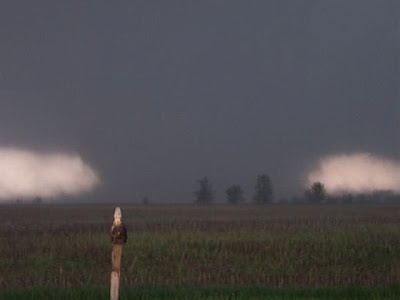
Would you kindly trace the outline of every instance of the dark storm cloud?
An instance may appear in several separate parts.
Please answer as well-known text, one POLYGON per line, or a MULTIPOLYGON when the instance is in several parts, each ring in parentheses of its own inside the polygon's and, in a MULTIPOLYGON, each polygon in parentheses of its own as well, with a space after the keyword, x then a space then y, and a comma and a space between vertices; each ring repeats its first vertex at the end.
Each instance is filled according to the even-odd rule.
POLYGON ((396 1, 361 1, 134 1, 122 4, 103 1, 76 1, 60 3, 52 1, 15 1, 1 4, 0 21, 0 146, 16 146, 39 151, 62 150, 78 152, 101 173, 103 184, 95 198, 105 200, 137 200, 146 195, 155 201, 192 202, 192 191, 196 186, 195 180, 206 175, 216 184, 221 201, 225 187, 234 183, 242 184, 250 197, 257 173, 269 173, 280 195, 292 194, 302 188, 305 171, 318 157, 328 154, 355 151, 368 152, 398 160, 399 99, 398 88, 399 73, 398 54, 399 31, 396 1))

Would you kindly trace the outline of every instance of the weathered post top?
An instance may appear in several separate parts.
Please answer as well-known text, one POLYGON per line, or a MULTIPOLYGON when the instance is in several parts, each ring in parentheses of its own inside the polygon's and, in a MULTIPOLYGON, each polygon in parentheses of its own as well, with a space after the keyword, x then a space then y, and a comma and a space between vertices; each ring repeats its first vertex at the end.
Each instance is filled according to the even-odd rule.
POLYGON ((122 245, 127 242, 127 231, 121 220, 122 218, 122 213, 120 208, 116 207, 114 211, 114 220, 111 228, 110 235, 111 240, 113 244, 117 244, 122 245))

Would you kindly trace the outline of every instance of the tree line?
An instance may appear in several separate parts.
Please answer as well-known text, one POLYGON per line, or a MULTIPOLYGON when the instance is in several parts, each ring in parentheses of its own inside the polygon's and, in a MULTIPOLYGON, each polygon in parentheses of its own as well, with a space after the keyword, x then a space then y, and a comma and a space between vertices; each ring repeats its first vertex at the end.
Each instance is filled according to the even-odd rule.
MULTIPOLYGON (((323 183, 319 182, 315 182, 305 191, 303 196, 293 198, 291 201, 284 200, 278 201, 282 203, 309 203, 313 204, 330 203, 365 203, 382 202, 391 203, 400 202, 400 195, 389 191, 375 191, 371 193, 360 193, 354 194, 348 193, 344 193, 337 195, 332 195, 328 194, 323 183)), ((267 174, 261 174, 257 176, 252 199, 252 202, 256 204, 266 204, 274 202, 274 191, 272 182, 270 178, 267 174)), ((195 204, 209 204, 213 203, 215 199, 216 191, 210 181, 207 177, 204 177, 198 181, 199 185, 199 189, 194 192, 195 200, 195 204)), ((227 202, 231 204, 238 204, 245 203, 246 201, 243 188, 237 184, 233 184, 225 190, 227 202)))
MULTIPOLYGON (((272 203, 274 199, 274 195, 273 186, 270 177, 266 174, 261 174, 257 176, 255 187, 254 190, 253 201, 254 203, 261 204, 272 203)), ((203 177, 202 179, 198 180, 199 185, 199 189, 194 192, 195 198, 195 203, 200 204, 210 204, 214 201, 216 192, 212 184, 207 177, 203 177)), ((234 184, 228 188, 225 192, 226 192, 227 202, 233 204, 238 204, 246 202, 244 195, 244 191, 240 185, 234 184)))

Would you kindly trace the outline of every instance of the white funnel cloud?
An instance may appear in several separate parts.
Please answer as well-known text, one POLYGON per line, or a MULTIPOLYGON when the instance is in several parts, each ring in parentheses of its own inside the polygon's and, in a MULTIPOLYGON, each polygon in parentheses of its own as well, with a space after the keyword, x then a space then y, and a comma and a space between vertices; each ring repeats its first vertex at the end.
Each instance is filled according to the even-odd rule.
POLYGON ((0 148, 0 200, 21 199, 40 197, 50 199, 54 199, 58 197, 67 195, 76 196, 82 193, 90 191, 99 183, 99 178, 95 171, 88 165, 84 163, 80 156, 62 153, 42 153, 13 148, 0 148))
POLYGON ((309 173, 307 179, 308 188, 313 183, 318 181, 324 184, 327 191, 332 194, 349 193, 367 193, 379 190, 384 190, 400 193, 400 163, 395 161, 390 160, 374 156, 368 153, 355 153, 348 155, 334 155, 325 157, 321 159, 317 168, 309 173))

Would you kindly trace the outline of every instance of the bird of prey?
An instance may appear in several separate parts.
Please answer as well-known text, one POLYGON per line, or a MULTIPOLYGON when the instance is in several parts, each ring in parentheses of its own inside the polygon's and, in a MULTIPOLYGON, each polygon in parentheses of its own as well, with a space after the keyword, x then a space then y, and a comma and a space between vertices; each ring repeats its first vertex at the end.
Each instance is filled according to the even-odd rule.
POLYGON ((111 240, 113 244, 117 244, 122 245, 127 242, 127 231, 121 220, 122 219, 122 215, 121 211, 119 207, 116 207, 114 213, 114 220, 111 228, 110 235, 111 240))

